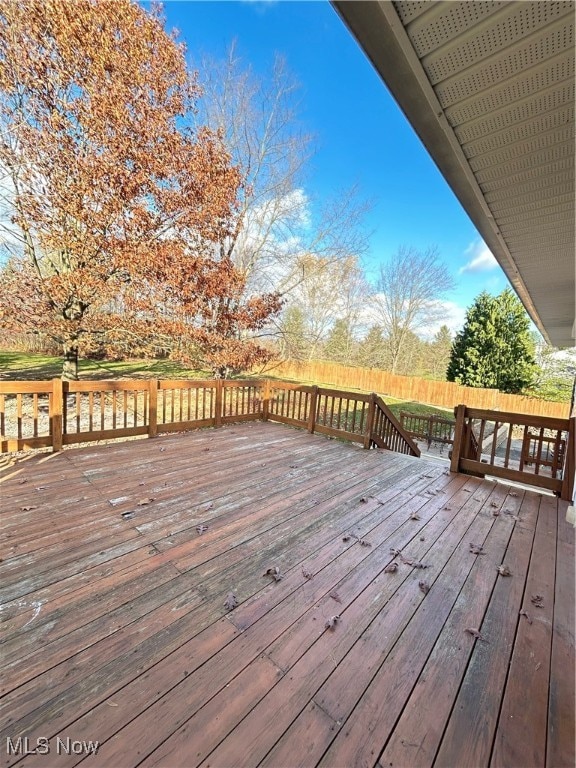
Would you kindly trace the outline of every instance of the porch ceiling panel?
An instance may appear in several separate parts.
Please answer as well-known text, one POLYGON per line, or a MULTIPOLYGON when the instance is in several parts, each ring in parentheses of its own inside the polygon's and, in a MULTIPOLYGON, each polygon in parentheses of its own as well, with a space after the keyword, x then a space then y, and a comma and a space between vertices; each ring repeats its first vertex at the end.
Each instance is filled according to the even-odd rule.
POLYGON ((541 2, 415 0, 334 0, 333 4, 377 70, 508 277, 543 336, 557 347, 574 345, 575 301, 574 150, 574 2, 541 2))

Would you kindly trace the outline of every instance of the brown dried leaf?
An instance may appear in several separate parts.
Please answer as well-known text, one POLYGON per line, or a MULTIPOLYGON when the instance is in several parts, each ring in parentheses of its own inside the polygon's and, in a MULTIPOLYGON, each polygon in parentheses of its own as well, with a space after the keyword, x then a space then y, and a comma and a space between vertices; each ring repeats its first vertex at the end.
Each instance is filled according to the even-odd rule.
POLYGON ((336 626, 337 622, 341 619, 339 615, 332 615, 325 623, 325 628, 333 630, 336 626))
POLYGON ((201 524, 196 527, 196 531, 197 531, 199 535, 201 535, 208 530, 208 526, 203 524, 201 524))
POLYGON ((398 564, 395 562, 391 562, 384 568, 384 572, 387 573, 393 573, 397 571, 398 569, 398 564))
POLYGON ((22 511, 30 511, 38 508, 35 506, 29 505, 27 506, 21 506, 20 509, 22 511))
POLYGON ((532 620, 529 614, 523 609, 519 611, 519 615, 522 616, 524 616, 529 624, 532 624, 532 620))
POLYGON ((238 601, 235 595, 231 592, 229 592, 224 603, 227 610, 232 610, 238 606, 238 601))
POLYGON ((337 591, 331 591, 333 592, 329 593, 329 597, 336 601, 337 603, 341 603, 342 601, 337 591))
POLYGON ((305 579, 309 580, 313 578, 314 576, 314 574, 304 568, 302 568, 302 575, 303 575, 305 579))
POLYGON ((501 576, 511 576, 511 572, 508 566, 503 564, 502 564, 496 568, 501 576))
POLYGON ((154 497, 149 497, 151 498, 146 498, 139 501, 137 504, 138 507, 145 506, 151 503, 155 500, 154 497))
POLYGON ((275 566, 275 567, 268 568, 264 575, 262 576, 272 576, 274 580, 274 581, 278 581, 282 580, 283 576, 280 571, 279 567, 275 566))
POLYGON ((469 552, 478 555, 485 554, 484 550, 482 545, 479 545, 472 542, 470 542, 469 545, 469 552))
POLYGON ((482 636, 478 629, 472 628, 466 628, 464 631, 470 634, 477 639, 482 641, 485 642, 489 642, 487 639, 482 636))
POLYGON ((543 608, 544 606, 544 602, 543 604, 544 597, 541 595, 537 594, 531 596, 531 601, 534 606, 538 608, 543 608))
POLYGON ((430 586, 427 582, 423 581, 418 581, 418 585, 421 591, 425 594, 427 594, 430 590, 430 586))
POLYGON ((415 512, 414 512, 410 514, 409 519, 412 520, 416 520, 416 521, 421 519, 419 515, 415 512))

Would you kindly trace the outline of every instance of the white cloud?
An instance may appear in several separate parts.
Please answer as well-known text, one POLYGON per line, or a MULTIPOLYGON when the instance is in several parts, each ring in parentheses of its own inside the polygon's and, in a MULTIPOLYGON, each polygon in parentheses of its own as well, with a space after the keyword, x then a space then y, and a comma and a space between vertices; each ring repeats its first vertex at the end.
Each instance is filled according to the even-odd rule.
POLYGON ((464 266, 459 269, 459 274, 468 273, 473 273, 492 270, 498 267, 498 262, 484 242, 480 240, 472 243, 466 250, 465 254, 469 256, 469 260, 464 266))

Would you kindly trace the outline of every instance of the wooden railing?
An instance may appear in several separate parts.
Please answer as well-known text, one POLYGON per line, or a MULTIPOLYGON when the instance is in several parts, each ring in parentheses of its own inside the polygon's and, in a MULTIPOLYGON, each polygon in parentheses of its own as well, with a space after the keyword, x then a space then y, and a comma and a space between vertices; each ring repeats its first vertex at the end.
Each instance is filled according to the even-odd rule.
POLYGON ((456 423, 451 463, 451 471, 485 476, 489 475, 551 490, 563 499, 570 501, 574 495, 576 422, 576 418, 563 419, 475 409, 460 405, 455 409, 456 423))
POLYGON ((66 445, 142 435, 154 436, 161 433, 260 419, 281 422, 337 438, 360 443, 367 449, 375 446, 419 457, 419 450, 381 399, 376 396, 279 382, 248 380, 137 380, 66 382, 55 378, 50 382, 0 382, 0 451, 7 452, 51 446, 56 452, 66 445))
POLYGON ((429 448, 433 442, 437 442, 445 444, 452 444, 455 423, 454 420, 446 419, 434 414, 429 415, 417 414, 402 411, 400 414, 400 422, 405 431, 409 433, 411 437, 425 440, 429 448))

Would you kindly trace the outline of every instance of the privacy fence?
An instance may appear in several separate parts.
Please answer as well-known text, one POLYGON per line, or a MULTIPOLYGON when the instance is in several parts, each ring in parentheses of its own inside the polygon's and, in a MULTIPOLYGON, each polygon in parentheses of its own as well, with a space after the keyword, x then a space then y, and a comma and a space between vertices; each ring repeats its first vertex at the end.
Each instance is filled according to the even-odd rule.
POLYGON ((305 382, 313 381, 328 385, 376 392, 402 400, 415 401, 450 409, 451 410, 461 403, 466 403, 468 407, 561 418, 569 418, 569 405, 532 398, 502 393, 495 389, 487 389, 466 387, 450 382, 427 380, 422 378, 396 375, 379 369, 344 366, 330 362, 316 361, 309 362, 287 361, 276 365, 267 373, 283 378, 294 379, 305 382))

